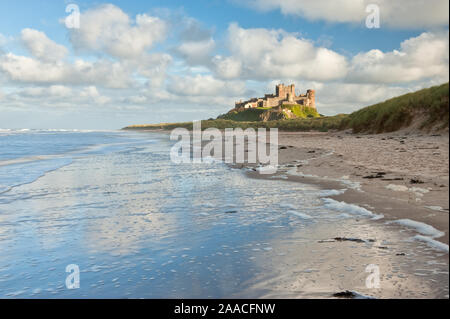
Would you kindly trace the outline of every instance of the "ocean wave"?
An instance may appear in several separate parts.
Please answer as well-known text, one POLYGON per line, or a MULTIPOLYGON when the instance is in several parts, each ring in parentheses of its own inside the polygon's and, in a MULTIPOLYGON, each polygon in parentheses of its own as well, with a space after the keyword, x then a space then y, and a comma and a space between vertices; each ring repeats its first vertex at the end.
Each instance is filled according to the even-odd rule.
POLYGON ((417 235, 412 238, 415 240, 416 240, 424 242, 429 246, 435 249, 448 253, 449 251, 449 247, 448 245, 431 238, 426 236, 421 235, 417 235))
POLYGON ((35 181, 49 172, 59 169, 72 163, 72 158, 65 157, 59 158, 44 160, 39 160, 31 162, 20 163, 4 166, 0 166, 0 194, 3 194, 9 191, 15 187, 31 183, 35 181))
POLYGON ((420 222, 408 219, 400 219, 393 221, 387 222, 387 224, 392 224, 392 223, 411 228, 423 235, 429 236, 432 238, 438 238, 443 236, 444 234, 445 233, 436 229, 432 226, 425 223, 420 222))
POLYGON ((324 198, 321 200, 325 203, 324 206, 326 208, 335 211, 344 213, 348 213, 354 215, 359 215, 367 217, 369 217, 374 220, 382 219, 385 216, 381 214, 375 214, 372 212, 362 207, 353 204, 349 204, 344 202, 340 202, 329 198, 324 198))

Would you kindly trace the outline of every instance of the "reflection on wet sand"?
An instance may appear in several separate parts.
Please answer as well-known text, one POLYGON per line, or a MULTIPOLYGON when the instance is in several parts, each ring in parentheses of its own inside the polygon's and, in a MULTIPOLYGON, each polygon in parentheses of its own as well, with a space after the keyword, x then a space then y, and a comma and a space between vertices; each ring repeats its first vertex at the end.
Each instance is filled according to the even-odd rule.
POLYGON ((132 298, 288 297, 327 298, 342 290, 353 290, 374 297, 446 297, 448 293, 448 255, 408 240, 415 234, 396 225, 385 225, 383 221, 373 221, 364 216, 348 215, 329 210, 318 196, 319 190, 314 186, 277 180, 250 180, 239 170, 235 170, 219 163, 174 165, 168 159, 169 143, 163 135, 158 143, 129 150, 80 158, 69 165, 48 173, 32 183, 15 188, 0 198, 0 297, 46 298, 51 297, 132 298), (81 288, 76 290, 67 290, 64 285, 67 264, 78 264, 81 271, 81 288), (377 264, 380 269, 380 289, 365 288, 367 264, 377 264), (328 241, 336 237, 362 238, 368 242, 344 242, 328 241))

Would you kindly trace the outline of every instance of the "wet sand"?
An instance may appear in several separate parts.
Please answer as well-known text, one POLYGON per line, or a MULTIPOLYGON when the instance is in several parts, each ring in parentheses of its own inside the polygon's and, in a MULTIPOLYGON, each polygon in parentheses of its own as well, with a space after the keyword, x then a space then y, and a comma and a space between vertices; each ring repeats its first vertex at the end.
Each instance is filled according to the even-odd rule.
MULTIPOLYGON (((277 173, 269 175, 260 174, 257 169, 258 164, 234 163, 232 167, 244 170, 249 177, 274 181, 273 196, 286 203, 279 195, 284 194, 279 182, 315 186, 318 198, 317 206, 287 205, 286 212, 300 217, 299 228, 309 220, 305 214, 310 214, 322 222, 311 228, 300 228, 299 234, 280 235, 280 240, 269 244, 274 250, 265 254, 259 263, 266 271, 247 282, 248 288, 233 296, 243 298, 251 296, 261 298, 329 298, 335 293, 350 290, 378 298, 448 298, 448 135, 434 136, 398 134, 370 135, 356 135, 343 132, 335 133, 321 133, 279 132, 279 159, 277 173), (369 263, 380 266, 381 289, 366 288, 365 283, 368 274, 365 268, 369 263), (335 214, 322 216, 321 208, 335 210, 335 214), (405 220, 411 225, 397 224, 397 220, 405 220), (333 224, 322 223, 328 219, 336 218, 333 224), (358 241, 335 240, 335 238, 357 239, 358 241), (335 200, 330 206, 326 206, 328 200, 335 200)), ((301 199, 302 194, 288 196, 293 201, 301 199)), ((259 204, 254 198, 254 206, 259 204)))
POLYGON ((410 219, 428 224, 445 233, 439 240, 448 245, 449 233, 449 143, 448 134, 436 135, 409 135, 403 134, 357 135, 341 133, 299 133, 279 133, 279 165, 295 165, 290 171, 298 176, 287 176, 291 179, 320 184, 329 189, 331 185, 348 189, 345 193, 330 197, 336 200, 357 204, 389 219, 410 219), (286 150, 281 146, 287 146, 286 150))

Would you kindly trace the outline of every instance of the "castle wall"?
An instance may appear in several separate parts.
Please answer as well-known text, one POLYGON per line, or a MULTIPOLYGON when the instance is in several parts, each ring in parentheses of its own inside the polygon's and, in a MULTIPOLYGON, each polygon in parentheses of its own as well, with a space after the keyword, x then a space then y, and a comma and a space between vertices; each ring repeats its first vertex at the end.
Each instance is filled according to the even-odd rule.
POLYGON ((276 85, 276 94, 266 94, 264 98, 253 98, 249 100, 245 101, 240 101, 235 103, 235 108, 244 108, 267 107, 277 107, 284 104, 297 104, 306 106, 316 108, 315 103, 315 90, 307 90, 306 94, 301 94, 298 96, 296 96, 295 91, 295 86, 294 84, 287 86, 283 84, 276 85))

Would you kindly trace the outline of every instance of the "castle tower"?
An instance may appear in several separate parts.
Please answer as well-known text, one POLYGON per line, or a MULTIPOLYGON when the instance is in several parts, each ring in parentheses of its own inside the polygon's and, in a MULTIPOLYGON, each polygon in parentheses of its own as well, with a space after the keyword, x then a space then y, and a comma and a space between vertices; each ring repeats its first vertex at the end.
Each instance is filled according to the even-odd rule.
POLYGON ((293 100, 296 96, 295 91, 295 84, 291 84, 289 87, 289 92, 288 92, 292 97, 293 100))
POLYGON ((279 84, 277 85, 276 86, 276 97, 282 98, 285 99, 286 97, 286 86, 285 88, 284 84, 279 84))
POLYGON ((309 102, 308 104, 310 104, 307 106, 314 108, 316 108, 315 101, 315 90, 310 90, 312 89, 308 90, 307 91, 307 98, 309 102))

